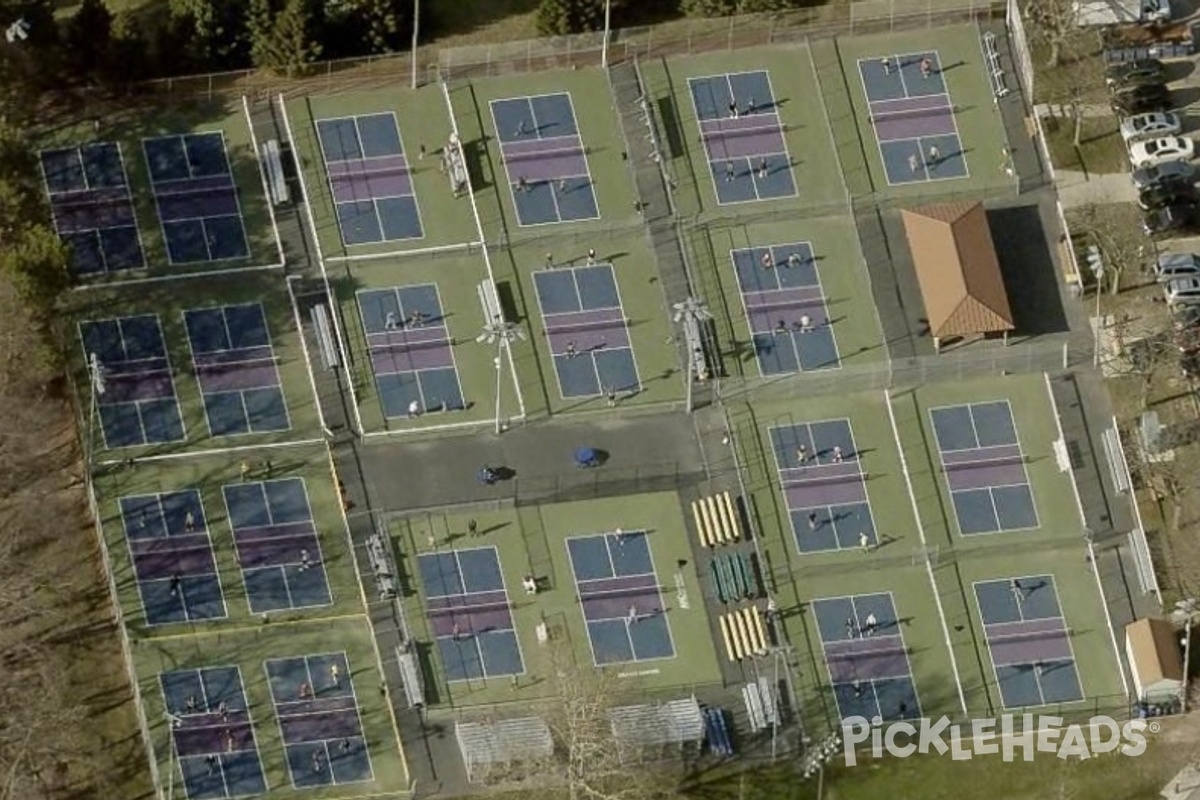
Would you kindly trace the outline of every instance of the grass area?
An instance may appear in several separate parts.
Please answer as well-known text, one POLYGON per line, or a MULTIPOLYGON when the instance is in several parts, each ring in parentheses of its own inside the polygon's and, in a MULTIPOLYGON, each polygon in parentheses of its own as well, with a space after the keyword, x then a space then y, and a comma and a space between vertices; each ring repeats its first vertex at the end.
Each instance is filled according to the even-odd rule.
POLYGON ((520 241, 504 256, 493 256, 495 272, 502 292, 511 291, 525 310, 523 325, 529 341, 514 347, 514 357, 529 413, 539 413, 547 407, 551 412, 603 409, 606 399, 602 394, 594 396, 565 396, 557 368, 571 369, 586 361, 562 362, 564 355, 552 357, 533 276, 544 268, 547 251, 553 255, 556 264, 585 265, 587 249, 595 247, 598 260, 612 265, 640 383, 640 390, 617 392, 621 406, 682 401, 683 389, 669 316, 660 287, 654 261, 641 230, 619 231, 602 237, 583 230, 576 235, 558 237, 551 241, 520 241), (540 398, 529 389, 540 384, 545 392, 540 398))
POLYGON ((415 91, 398 89, 310 96, 294 99, 287 103, 287 109, 300 161, 322 252, 327 257, 361 257, 457 244, 478 240, 478 234, 468 199, 454 197, 448 178, 438 169, 438 155, 451 130, 447 109, 439 85, 431 85, 415 91), (394 113, 408 160, 423 232, 420 238, 347 246, 343 243, 315 123, 321 120, 380 113, 394 113), (426 148, 426 158, 419 158, 420 147, 426 148))
MULTIPOLYGON (((279 264, 280 257, 249 124, 239 100, 223 104, 215 102, 128 109, 99 117, 99 130, 93 130, 94 119, 86 118, 72 125, 58 127, 38 144, 43 148, 74 146, 95 142, 116 142, 120 145, 148 269, 134 274, 160 277, 213 272, 279 264), (181 134, 219 132, 224 136, 227 157, 234 177, 250 255, 245 259, 170 265, 142 143, 143 139, 181 134)), ((125 280, 130 272, 113 273, 109 280, 125 280)))
POLYGON ((769 210, 782 215, 798 208, 824 207, 842 202, 846 196, 823 105, 811 101, 817 82, 808 48, 795 46, 771 50, 770 69, 766 69, 761 50, 751 50, 717 53, 646 62, 643 66, 647 94, 652 100, 672 157, 670 168, 679 186, 675 197, 682 213, 722 215, 751 213, 769 210), (767 71, 781 123, 786 126, 785 138, 798 191, 798 197, 718 208, 714 177, 706 148, 699 140, 700 131, 688 79, 748 71, 767 71))
MULTIPOLYGON (((476 285, 486 277, 484 261, 477 249, 471 252, 450 252, 427 256, 411 256, 341 264, 329 269, 339 300, 343 330, 351 348, 351 364, 356 394, 365 432, 423 429, 490 422, 495 415, 495 346, 477 342, 483 320, 476 292, 476 285), (385 412, 371 365, 357 293, 372 289, 418 286, 435 285, 444 315, 459 383, 466 405, 465 410, 442 413, 427 413, 414 419, 407 417, 407 402, 394 402, 390 412, 385 412)), ((502 413, 506 418, 517 415, 519 406, 511 372, 506 364, 502 385, 502 413)), ((429 398, 421 407, 431 412, 439 408, 435 400, 429 398)))
POLYGON ((469 163, 478 163, 477 173, 472 175, 479 210, 486 238, 492 242, 506 235, 511 241, 537 239, 544 242, 545 249, 554 250, 554 240, 567 226, 561 223, 521 227, 516 218, 513 192, 500 150, 500 140, 491 111, 490 101, 510 98, 565 93, 570 96, 578 129, 587 152, 586 156, 600 215, 597 220, 569 222, 570 235, 592 235, 596 238, 612 235, 616 230, 636 225, 640 219, 634 208, 635 196, 627 165, 622 157, 625 147, 605 74, 600 69, 582 69, 575 71, 558 70, 484 79, 453 87, 451 93, 456 119, 469 163))
MULTIPOLYGON (((120 458, 138 457, 296 441, 320 437, 318 412, 299 334, 296 317, 277 272, 251 272, 239 277, 213 278, 188 284, 186 291, 180 291, 177 283, 161 282, 76 293, 69 298, 71 318, 79 323, 139 315, 157 315, 166 345, 176 398, 179 404, 186 437, 184 441, 121 449, 120 458), (281 431, 214 436, 210 430, 184 319, 184 311, 241 304, 262 306, 276 361, 275 366, 286 405, 290 429, 281 431)), ((77 348, 72 361, 82 409, 89 408, 90 396, 85 354, 77 348)), ((113 451, 107 450, 98 419, 94 442, 99 462, 113 458, 113 451)), ((227 408, 223 409, 221 419, 226 419, 227 408)))
MULTIPOLYGON (((323 449, 318 446, 243 453, 234 458, 213 456, 161 462, 152 467, 114 468, 96 478, 99 508, 119 596, 128 626, 135 636, 192 635, 261 621, 249 606, 245 576, 240 565, 250 557, 238 551, 222 486, 241 485, 240 465, 243 460, 252 466, 248 481, 302 479, 320 546, 319 558, 328 579, 333 604, 273 614, 281 620, 357 612, 362 607, 352 557, 345 537, 338 499, 332 481, 328 458, 323 449), (190 490, 199 493, 203 513, 195 515, 198 533, 207 531, 224 598, 225 618, 205 621, 199 629, 193 621, 148 627, 126 530, 140 526, 140 520, 121 516, 121 499, 190 490), (269 475, 264 472, 263 463, 270 460, 269 475)), ((182 530, 170 529, 168 535, 182 535, 182 530)))
POLYGON ((431 704, 459 707, 493 703, 526 703, 541 700, 554 691, 550 647, 536 641, 535 627, 546 622, 552 640, 563 642, 580 670, 594 670, 592 645, 584 625, 566 542, 569 537, 603 534, 621 528, 628 533, 644 529, 660 587, 681 585, 690 602, 681 602, 678 590, 661 594, 674 651, 672 658, 613 664, 631 695, 650 690, 714 683, 721 680, 695 567, 678 565, 691 562, 688 534, 676 494, 664 493, 513 509, 480 510, 472 514, 438 512, 392 519, 389 526, 407 583, 403 586, 405 614, 418 642, 436 641, 426 613, 428 590, 417 562, 420 555, 495 547, 509 600, 525 669, 521 675, 447 682, 443 651, 427 652, 424 661, 431 666, 425 690, 431 704), (538 578, 540 590, 536 596, 525 595, 520 587, 526 574, 538 578), (479 537, 468 536, 468 520, 477 521, 479 537))
MULTIPOLYGON (((736 224, 725 227, 711 226, 694 231, 690 242, 702 286, 711 310, 724 312, 718 322, 722 340, 729 348, 724 361, 729 373, 754 378, 761 376, 748 319, 731 252, 747 248, 803 242, 810 243, 816 258, 816 269, 827 304, 834 336, 843 366, 859 366, 882 362, 886 356, 855 227, 848 218, 828 217, 810 217, 781 222, 736 224)), ((781 264, 777 269, 789 269, 781 264)))
MULTIPOLYGON (((154 753, 164 780, 176 766, 170 756, 169 733, 164 696, 160 681, 160 673, 211 667, 238 667, 243 683, 254 735, 272 798, 313 797, 325 799, 399 793, 408 789, 408 779, 394 721, 385 694, 377 690, 382 683, 369 625, 363 616, 341 616, 334 619, 261 625, 238 630, 143 640, 135 645, 134 659, 150 728, 154 753), (350 680, 371 761, 373 780, 345 785, 296 789, 285 757, 280 720, 276 712, 264 661, 273 659, 344 652, 349 668, 345 678, 350 680)), ((314 676, 313 687, 319 694, 326 688, 326 676, 314 676)), ((298 777, 307 778, 308 762, 302 757, 292 769, 305 771, 298 777)), ((337 747, 337 741, 329 743, 331 752, 337 747)), ((177 771, 175 785, 182 781, 177 771)))
POLYGON ((1069 118, 1049 117, 1042 120, 1051 157, 1056 168, 1086 172, 1090 174, 1123 173, 1129 170, 1128 152, 1119 130, 1119 122, 1114 116, 1107 115, 1099 117, 1083 117, 1080 147, 1075 147, 1075 122, 1069 118))
POLYGON ((1002 121, 994 100, 986 70, 982 63, 978 29, 974 26, 947 26, 933 31, 838 39, 861 140, 866 150, 872 183, 876 189, 896 199, 907 200, 950 191, 975 192, 1012 187, 1004 170, 1005 160, 1003 149, 1007 144, 1002 121), (950 100, 955 106, 955 121, 962 145, 969 176, 947 182, 917 182, 890 187, 882 162, 858 66, 858 59, 877 59, 887 53, 913 53, 936 51, 944 67, 942 74, 950 100))

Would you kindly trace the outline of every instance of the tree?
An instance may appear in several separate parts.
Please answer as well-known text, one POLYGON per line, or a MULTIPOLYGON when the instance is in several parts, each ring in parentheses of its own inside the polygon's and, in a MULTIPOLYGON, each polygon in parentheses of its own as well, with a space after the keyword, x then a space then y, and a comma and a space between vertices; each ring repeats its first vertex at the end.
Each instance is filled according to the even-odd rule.
POLYGON ((250 0, 247 9, 247 21, 246 25, 252 63, 261 66, 268 60, 273 38, 275 18, 277 13, 276 3, 272 0, 250 0))
POLYGON ((256 65, 272 69, 278 73, 290 76, 295 74, 301 67, 316 60, 322 52, 322 47, 315 37, 316 18, 312 0, 289 0, 276 18, 270 35, 256 50, 256 65))
POLYGON ((204 69, 215 70, 234 68, 245 65, 249 51, 244 0, 170 0, 171 16, 176 18, 191 33, 186 42, 189 51, 204 69))
POLYGON ((737 12, 738 8, 737 0, 681 0, 680 9, 685 15, 695 17, 719 17, 732 15, 737 12))
POLYGON ((360 0, 356 14, 362 19, 363 41, 367 46, 368 52, 375 54, 387 52, 398 49, 403 46, 401 39, 407 16, 401 9, 399 0, 360 0))
POLYGON ((603 26, 604 6, 603 0, 542 0, 538 7, 536 24, 539 31, 545 35, 565 35, 597 30, 603 26))
POLYGON ((110 59, 106 74, 109 81, 121 85, 128 85, 151 76, 152 72, 148 42, 136 12, 127 9, 117 14, 113 20, 111 32, 110 59))
POLYGON ((1060 66, 1067 57, 1072 56, 1085 35, 1083 29, 1079 26, 1075 0, 1031 0, 1026 3, 1024 11, 1025 17, 1031 24, 1028 28, 1033 39, 1042 43, 1047 47, 1049 53, 1046 66, 1052 69, 1060 66))
POLYGON ((83 0, 76 12, 67 23, 64 34, 65 56, 69 67, 76 74, 93 80, 103 76, 112 60, 111 47, 113 16, 102 0, 83 0))

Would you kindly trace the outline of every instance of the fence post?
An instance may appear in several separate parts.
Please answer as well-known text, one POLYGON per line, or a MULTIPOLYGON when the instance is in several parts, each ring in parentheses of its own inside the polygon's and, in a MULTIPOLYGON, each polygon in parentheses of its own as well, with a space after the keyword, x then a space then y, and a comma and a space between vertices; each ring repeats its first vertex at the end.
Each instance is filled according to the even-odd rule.
POLYGON ((727 35, 727 50, 733 51, 735 23, 737 19, 737 15, 729 16, 729 23, 727 35))

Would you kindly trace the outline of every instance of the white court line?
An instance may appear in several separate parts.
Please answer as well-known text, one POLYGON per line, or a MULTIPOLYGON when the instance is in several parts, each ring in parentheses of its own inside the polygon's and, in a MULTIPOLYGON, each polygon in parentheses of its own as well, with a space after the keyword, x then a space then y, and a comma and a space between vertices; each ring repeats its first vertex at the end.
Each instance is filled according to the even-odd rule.
MULTIPOLYGON (((862 630, 857 607, 857 598, 871 596, 886 595, 890 604, 896 631, 894 635, 899 638, 908 673, 907 675, 880 680, 892 680, 907 679, 912 688, 917 707, 907 719, 920 718, 922 706, 907 646, 904 638, 894 594, 890 591, 864 594, 854 594, 831 597, 812 598, 811 604, 828 601, 849 600, 857 630, 862 630)), ((826 645, 834 642, 827 642, 821 637, 822 650, 831 685, 835 685, 828 653, 826 645)), ((856 641, 854 638, 834 641, 856 641)), ((870 679, 874 691, 875 679, 870 679)), ((839 702, 839 715, 842 709, 839 702)), ((882 716, 882 707, 879 712, 882 716)))

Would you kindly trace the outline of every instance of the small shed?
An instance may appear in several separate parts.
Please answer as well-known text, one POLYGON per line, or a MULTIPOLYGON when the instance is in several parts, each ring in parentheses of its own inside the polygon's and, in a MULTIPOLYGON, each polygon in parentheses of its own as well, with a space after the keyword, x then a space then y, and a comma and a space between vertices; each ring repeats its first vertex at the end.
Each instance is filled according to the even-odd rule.
POLYGON ((1126 654, 1131 668, 1137 699, 1144 702, 1161 702, 1177 698, 1184 685, 1184 670, 1178 632, 1171 622, 1161 619, 1143 618, 1127 625, 1125 631, 1126 654))
POLYGON ((984 206, 977 201, 929 205, 900 212, 924 304, 930 332, 938 349, 946 339, 1001 333, 1006 337, 1014 328, 1013 318, 984 206))

